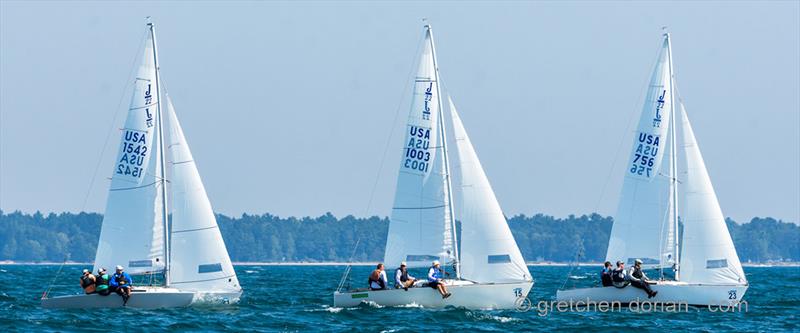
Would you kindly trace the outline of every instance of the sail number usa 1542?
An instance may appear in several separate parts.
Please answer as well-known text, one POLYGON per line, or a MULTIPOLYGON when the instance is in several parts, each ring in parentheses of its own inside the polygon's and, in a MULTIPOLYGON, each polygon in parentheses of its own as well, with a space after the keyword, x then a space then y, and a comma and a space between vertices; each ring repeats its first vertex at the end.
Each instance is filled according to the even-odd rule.
POLYGON ((121 156, 116 167, 115 174, 120 175, 125 175, 140 179, 144 173, 144 166, 148 150, 146 133, 130 130, 126 130, 123 138, 121 156))

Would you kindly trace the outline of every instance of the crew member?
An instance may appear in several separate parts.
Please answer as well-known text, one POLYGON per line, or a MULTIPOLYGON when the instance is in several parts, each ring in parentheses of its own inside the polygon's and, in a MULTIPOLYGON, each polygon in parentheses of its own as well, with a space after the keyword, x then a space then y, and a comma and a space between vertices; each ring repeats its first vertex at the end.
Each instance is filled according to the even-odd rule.
POLYGON ((404 260, 400 265, 400 267, 396 270, 395 277, 395 288, 401 288, 408 292, 408 287, 412 287, 416 279, 408 274, 406 262, 404 260))
POLYGON ((125 272, 123 267, 117 264, 116 268, 116 272, 111 277, 109 284, 123 299, 123 306, 127 305, 127 303, 131 295, 132 280, 129 275, 125 272))
POLYGON ((106 268, 100 268, 97 275, 95 275, 95 279, 96 291, 99 295, 104 296, 108 296, 111 292, 109 285, 110 277, 107 273, 106 268))
POLYGON ((653 291, 649 285, 649 280, 641 268, 643 261, 637 258, 633 267, 631 267, 627 276, 628 279, 633 286, 637 288, 642 289, 646 292, 649 298, 655 297, 658 292, 657 291, 653 291))
POLYGON ((450 297, 451 293, 448 292, 443 280, 445 273, 441 270, 439 260, 434 260, 429 270, 427 277, 429 285, 432 288, 437 289, 442 296, 443 299, 450 297))
POLYGON ((80 284, 82 289, 84 290, 85 294, 91 294, 95 293, 96 289, 95 282, 95 278, 88 269, 83 269, 82 275, 80 278, 80 284))
POLYGON ((616 269, 613 270, 611 276, 613 285, 618 288, 622 288, 626 287, 629 283, 626 277, 626 272, 624 266, 624 262, 620 261, 616 261, 616 269))
POLYGON ((381 263, 379 263, 374 271, 370 274, 369 279, 369 286, 371 290, 383 290, 387 288, 388 280, 386 274, 384 270, 384 265, 381 263))
POLYGON ((606 261, 604 264, 604 267, 601 272, 601 278, 602 286, 604 287, 613 286, 612 275, 612 265, 610 261, 606 261))

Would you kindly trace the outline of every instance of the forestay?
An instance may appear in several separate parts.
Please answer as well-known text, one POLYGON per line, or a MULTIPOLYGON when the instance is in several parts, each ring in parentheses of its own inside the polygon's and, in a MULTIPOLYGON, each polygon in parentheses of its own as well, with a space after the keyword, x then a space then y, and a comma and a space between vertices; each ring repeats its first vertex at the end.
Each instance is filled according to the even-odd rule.
POLYGON ((489 182, 452 101, 449 98, 449 105, 453 126, 453 132, 458 152, 457 166, 461 171, 461 217, 460 255, 461 259, 461 276, 465 279, 481 283, 497 283, 527 281, 531 280, 531 276, 516 243, 489 182))
POLYGON ((166 102, 169 130, 168 150, 170 154, 171 178, 171 206, 172 210, 171 231, 170 285, 185 291, 239 291, 240 287, 219 229, 211 206, 183 132, 174 110, 171 100, 167 97, 166 102))
POLYGON ((606 259, 613 262, 619 260, 630 262, 636 258, 642 259, 647 266, 667 265, 675 261, 671 250, 674 246, 675 237, 664 237, 670 233, 669 196, 670 177, 668 168, 661 168, 664 153, 668 147, 668 130, 672 111, 671 62, 669 51, 669 38, 666 34, 649 86, 630 155, 628 164, 624 165, 625 173, 620 199, 612 228, 606 259))
POLYGON ((684 170, 682 187, 683 191, 681 216, 684 227, 682 240, 681 273, 681 280, 692 283, 727 284, 743 284, 747 282, 726 224, 697 142, 684 107, 680 104, 682 143, 679 150, 684 170))
POLYGON ((442 146, 439 142, 439 92, 430 29, 425 32, 425 39, 413 88, 414 92, 406 129, 393 207, 385 251, 384 262, 390 265, 397 265, 402 261, 406 261, 409 267, 420 267, 429 266, 432 260, 448 261, 452 259, 453 243, 448 206, 447 191, 442 146))
POLYGON ((132 99, 124 127, 118 153, 116 158, 96 255, 94 271, 101 267, 112 269, 116 265, 126 266, 126 271, 132 274, 137 274, 162 270, 164 266, 164 234, 162 213, 160 180, 162 176, 156 166, 160 163, 157 139, 158 135, 156 123, 159 97, 156 81, 155 57, 152 43, 149 38, 145 45, 143 58, 136 77, 132 99))

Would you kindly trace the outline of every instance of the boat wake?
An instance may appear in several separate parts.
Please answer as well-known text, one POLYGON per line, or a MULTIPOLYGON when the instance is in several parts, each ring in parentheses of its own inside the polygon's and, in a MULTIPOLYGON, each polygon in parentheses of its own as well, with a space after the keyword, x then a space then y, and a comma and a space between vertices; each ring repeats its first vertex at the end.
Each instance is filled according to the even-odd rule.
POLYGON ((208 293, 200 293, 196 294, 192 303, 194 305, 208 305, 231 304, 236 304, 241 300, 237 297, 234 298, 226 296, 222 296, 218 294, 208 293))

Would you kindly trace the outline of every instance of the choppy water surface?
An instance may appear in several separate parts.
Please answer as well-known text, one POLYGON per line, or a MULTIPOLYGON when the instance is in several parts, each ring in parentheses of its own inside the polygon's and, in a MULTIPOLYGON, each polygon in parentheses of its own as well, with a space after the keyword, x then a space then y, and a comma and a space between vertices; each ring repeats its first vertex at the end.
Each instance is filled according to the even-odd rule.
MULTIPOLYGON (((552 313, 541 317, 535 307, 528 312, 510 311, 474 311, 456 308, 426 309, 415 307, 382 308, 368 305, 351 308, 332 308, 332 295, 345 267, 281 266, 237 266, 236 270, 245 293, 240 303, 233 305, 205 306, 177 309, 141 310, 137 309, 55 310, 40 308, 38 299, 57 271, 59 266, 34 266, 0 265, 0 329, 7 331, 106 331, 110 330, 149 331, 175 330, 180 331, 254 330, 261 331, 381 331, 394 332, 431 331, 518 331, 564 329, 587 331, 622 330, 664 330, 677 329, 693 331, 798 331, 798 313, 800 306, 800 267, 770 267, 744 268, 751 286, 746 295, 747 309, 732 313, 713 313, 705 309, 692 308, 686 313, 636 313, 625 310, 609 313, 552 313)), ((592 284, 596 278, 596 267, 587 267, 570 271, 570 267, 550 267, 532 266, 531 270, 536 282, 530 297, 534 304, 553 299, 556 290, 567 282, 567 286, 592 284)), ((81 266, 65 266, 53 294, 76 293, 81 266)), ((366 280, 371 267, 353 267, 353 285, 366 280)))

